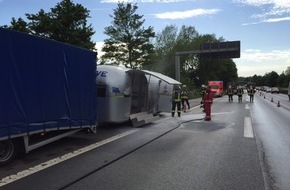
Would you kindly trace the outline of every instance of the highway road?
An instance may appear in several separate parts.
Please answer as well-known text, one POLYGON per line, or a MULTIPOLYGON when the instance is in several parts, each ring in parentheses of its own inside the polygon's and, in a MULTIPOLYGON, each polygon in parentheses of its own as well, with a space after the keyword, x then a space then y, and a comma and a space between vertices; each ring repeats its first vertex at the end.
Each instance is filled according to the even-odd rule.
POLYGON ((257 92, 253 103, 250 103, 246 93, 243 97, 243 102, 239 103, 235 95, 233 102, 228 102, 226 97, 216 98, 212 107, 212 121, 203 121, 204 114, 198 105, 199 99, 189 101, 193 107, 180 117, 171 117, 171 113, 163 113, 158 121, 138 128, 132 128, 128 122, 121 125, 101 126, 96 134, 77 134, 48 145, 21 157, 11 164, 0 168, 0 189, 22 190, 23 188, 33 190, 72 189, 89 189, 116 190, 124 189, 128 190, 169 189, 183 190, 190 189, 246 189, 265 190, 276 189, 287 190, 290 186, 290 116, 290 103, 286 95, 280 94, 261 93, 257 92))
POLYGON ((268 180, 272 187, 272 189, 281 189, 285 190, 290 189, 290 137, 290 103, 287 95, 283 94, 258 93, 255 103, 250 106, 257 142, 258 149, 260 150, 260 155, 262 159, 262 163, 267 170, 268 176, 268 180))

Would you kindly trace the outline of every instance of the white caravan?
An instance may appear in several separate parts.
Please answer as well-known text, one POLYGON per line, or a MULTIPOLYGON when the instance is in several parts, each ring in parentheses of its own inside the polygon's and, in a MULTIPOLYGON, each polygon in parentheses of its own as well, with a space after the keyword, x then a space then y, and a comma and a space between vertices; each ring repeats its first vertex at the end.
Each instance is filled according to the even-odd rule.
POLYGON ((171 97, 174 84, 180 85, 181 83, 167 76, 152 71, 128 69, 111 65, 98 65, 97 70, 97 77, 96 81, 98 88, 98 95, 97 99, 98 105, 98 123, 119 123, 127 121, 134 115, 137 115, 141 113, 156 115, 160 112, 171 112, 171 97))

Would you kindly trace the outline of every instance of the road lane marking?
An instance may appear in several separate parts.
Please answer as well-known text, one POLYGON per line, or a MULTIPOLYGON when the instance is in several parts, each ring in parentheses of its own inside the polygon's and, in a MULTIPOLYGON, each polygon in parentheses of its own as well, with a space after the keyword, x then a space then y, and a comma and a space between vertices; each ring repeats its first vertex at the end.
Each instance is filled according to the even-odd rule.
POLYGON ((249 109, 249 105, 247 104, 245 104, 245 109, 249 109))
POLYGON ((212 111, 211 115, 218 115, 231 114, 235 112, 232 111, 230 112, 219 112, 213 113, 212 111))
POLYGON ((140 130, 140 128, 138 129, 133 129, 123 133, 114 136, 99 142, 97 142, 82 148, 66 154, 62 156, 53 159, 30 168, 26 170, 21 171, 16 174, 11 175, 4 178, 0 180, 0 187, 16 181, 20 179, 28 176, 55 165, 72 158, 77 156, 106 144, 114 141, 131 134, 140 130))
POLYGON ((251 118, 249 117, 245 117, 244 120, 244 137, 249 138, 254 138, 253 130, 252 125, 251 118))

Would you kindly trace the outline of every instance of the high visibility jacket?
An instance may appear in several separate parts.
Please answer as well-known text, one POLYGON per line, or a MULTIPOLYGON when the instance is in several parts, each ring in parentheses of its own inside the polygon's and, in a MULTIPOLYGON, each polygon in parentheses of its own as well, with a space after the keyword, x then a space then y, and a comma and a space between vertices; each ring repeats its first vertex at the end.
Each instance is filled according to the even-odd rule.
POLYGON ((173 95, 172 99, 176 102, 180 102, 181 100, 181 92, 179 91, 173 91, 173 95))
POLYGON ((188 92, 189 91, 185 90, 181 92, 181 98, 184 99, 188 99, 188 92))
POLYGON ((254 89, 249 89, 248 92, 249 95, 253 95, 254 93, 254 89))
POLYGON ((232 95, 233 94, 233 90, 232 89, 228 89, 227 93, 228 95, 232 95))
POLYGON ((202 97, 206 91, 207 90, 202 90, 201 93, 202 97))
POLYGON ((242 95, 243 93, 243 89, 238 89, 237 92, 238 95, 242 95))

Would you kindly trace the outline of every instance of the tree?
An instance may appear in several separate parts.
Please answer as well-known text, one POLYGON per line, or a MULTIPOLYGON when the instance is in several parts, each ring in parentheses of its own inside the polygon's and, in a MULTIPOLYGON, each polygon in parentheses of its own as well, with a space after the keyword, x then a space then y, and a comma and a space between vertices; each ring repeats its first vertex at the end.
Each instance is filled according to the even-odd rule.
POLYGON ((266 80, 266 85, 270 87, 274 87, 278 86, 278 82, 279 74, 278 76, 277 72, 273 71, 269 73, 266 73, 264 76, 266 80))
MULTIPOLYGON (((214 34, 200 35, 193 26, 182 26, 180 30, 174 25, 170 25, 165 28, 162 32, 157 34, 154 46, 155 48, 154 64, 150 66, 150 69, 155 71, 160 72, 173 78, 175 78, 175 56, 176 52, 198 50, 201 43, 220 42, 225 40, 222 38, 217 39, 214 34)), ((237 69, 235 64, 232 59, 216 60, 199 60, 198 55, 193 53, 194 54, 180 56, 181 74, 181 83, 193 86, 193 84, 200 87, 202 84, 206 84, 208 80, 222 80, 226 82, 229 81, 237 81, 237 69)))
POLYGON ((27 25, 27 24, 22 18, 18 18, 18 20, 17 20, 13 17, 11 22, 11 26, 5 25, 4 24, 4 28, 8 28, 14 30, 21 31, 19 32, 29 33, 30 31, 27 25))
POLYGON ((288 67, 287 68, 285 72, 285 75, 290 76, 290 66, 288 67))
MULTIPOLYGON (((216 60, 199 60, 198 66, 195 73, 195 77, 192 78, 196 80, 194 80, 197 86, 199 86, 202 84, 207 84, 207 81, 214 80, 219 80, 224 81, 225 84, 232 81, 237 81, 238 78, 236 65, 232 59, 218 59, 216 60)), ((225 40, 221 37, 217 39, 215 35, 213 34, 204 34, 206 35, 201 35, 195 40, 197 40, 199 45, 203 43, 223 42, 225 40)))
POLYGON ((173 71, 172 67, 174 64, 174 50, 176 42, 177 35, 178 29, 176 26, 172 25, 168 26, 166 26, 161 32, 156 35, 154 43, 155 50, 155 54, 153 55, 152 60, 153 60, 151 64, 147 64, 143 67, 146 68, 146 69, 162 73, 173 78, 174 78, 174 69, 173 71))
POLYGON ((104 45, 102 49, 104 54, 101 58, 101 63, 109 62, 115 64, 119 65, 121 64, 126 66, 124 67, 135 68, 142 68, 143 64, 147 64, 150 63, 151 56, 154 50, 154 48, 150 40, 150 39, 155 37, 155 33, 153 31, 153 27, 144 28, 143 25, 145 21, 142 16, 136 13, 138 8, 137 3, 133 5, 130 3, 119 2, 116 9, 114 9, 114 15, 109 15, 113 18, 112 25, 105 28, 104 34, 108 35, 110 37, 104 40, 104 45))
POLYGON ((161 32, 156 35, 154 46, 155 48, 155 52, 156 50, 159 54, 164 55, 169 52, 172 51, 176 43, 177 33, 178 33, 178 29, 176 26, 172 25, 168 26, 166 26, 161 32))
POLYGON ((285 75, 284 71, 280 76, 279 74, 278 82, 278 86, 281 87, 288 87, 289 80, 289 76, 285 75))
MULTIPOLYGON (((198 33, 193 26, 188 27, 183 25, 180 30, 174 25, 169 25, 164 28, 161 32, 156 35, 154 46, 155 48, 154 64, 152 64, 150 68, 155 71, 160 72, 173 78, 175 78, 175 53, 179 51, 186 51, 194 49, 195 45, 195 39, 198 35, 198 33)), ((190 83, 190 72, 195 69, 197 61, 195 55, 189 55, 187 56, 181 56, 181 80, 184 83, 190 83)))
MULTIPOLYGON (((180 30, 176 40, 176 48, 174 48, 179 50, 177 51, 182 51, 195 50, 198 48, 199 44, 195 43, 197 42, 196 40, 199 36, 199 34, 193 26, 188 26, 183 25, 180 30)), ((191 54, 189 55, 180 57, 181 69, 181 81, 185 81, 189 78, 191 78, 192 74, 194 71, 198 66, 198 58, 196 54, 191 54)), ((192 81, 187 81, 190 82, 192 81)))
POLYGON ((85 8, 80 4, 74 4, 72 0, 63 0, 53 8, 51 8, 51 12, 46 13, 42 8, 37 14, 26 14, 26 18, 30 21, 26 23, 23 19, 20 18, 16 21, 13 17, 9 28, 29 33, 35 35, 48 38, 67 43, 75 45, 81 47, 89 49, 95 49, 95 43, 91 39, 92 35, 95 33, 91 25, 87 25, 87 18, 89 18, 89 10, 85 8))

